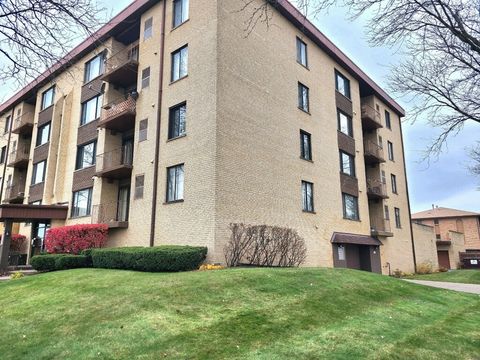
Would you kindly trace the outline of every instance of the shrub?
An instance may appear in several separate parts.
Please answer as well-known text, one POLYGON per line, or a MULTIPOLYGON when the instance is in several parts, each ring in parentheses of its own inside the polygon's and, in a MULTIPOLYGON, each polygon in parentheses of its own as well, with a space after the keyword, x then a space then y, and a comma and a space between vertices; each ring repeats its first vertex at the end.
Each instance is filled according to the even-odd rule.
POLYGON ((41 255, 33 256, 31 260, 31 264, 34 269, 38 271, 48 271, 63 270, 88 267, 88 261, 87 256, 81 255, 55 254, 49 254, 45 255, 41 255))
POLYGON ((396 278, 403 278, 405 275, 403 271, 399 269, 395 269, 393 272, 392 276, 396 278))
POLYGON ((92 257, 92 250, 94 249, 85 249, 80 252, 80 255, 84 255, 86 258, 86 267, 91 267, 93 266, 92 257))
POLYGON ((270 267, 274 266, 285 267, 289 267, 298 266, 303 263, 306 257, 306 247, 304 239, 300 237, 296 230, 276 226, 258 225, 230 224, 231 237, 224 249, 224 253, 227 265, 232 267, 242 265, 265 266, 270 267))
POLYGON ((20 279, 24 277, 25 276, 24 273, 20 272, 21 271, 17 271, 9 276, 13 280, 20 279))
POLYGON ((19 234, 12 234, 11 237, 10 247, 10 251, 16 252, 20 252, 23 250, 25 242, 26 242, 26 236, 19 234))
POLYGON ((416 273, 419 274, 431 274, 433 271, 433 267, 431 263, 421 263, 417 265, 416 273))
POLYGON ((92 249, 91 254, 94 268, 103 268, 133 270, 151 272, 169 272, 186 271, 198 269, 199 265, 204 261, 207 251, 207 247, 176 246, 161 246, 148 248, 142 247, 112 248, 102 249, 92 249))
POLYGON ((30 261, 31 266, 36 270, 39 271, 54 271, 56 268, 56 258, 60 256, 65 256, 63 255, 59 255, 48 254, 44 255, 41 255, 33 256, 30 261))
POLYGON ((202 264, 199 268, 200 271, 213 270, 221 270, 225 269, 225 267, 217 264, 202 264))
POLYGON ((45 238, 45 245, 48 253, 59 254, 78 254, 83 250, 93 248, 99 248, 104 246, 107 240, 108 232, 108 225, 102 224, 82 224, 80 225, 66 226, 49 229, 45 238))

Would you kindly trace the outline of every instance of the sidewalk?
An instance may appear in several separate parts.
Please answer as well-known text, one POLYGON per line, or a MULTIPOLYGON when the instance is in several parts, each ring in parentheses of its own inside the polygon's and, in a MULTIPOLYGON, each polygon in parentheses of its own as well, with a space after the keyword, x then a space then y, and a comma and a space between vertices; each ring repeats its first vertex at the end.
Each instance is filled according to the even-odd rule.
POLYGON ((480 285, 476 284, 467 284, 461 283, 445 282, 433 281, 419 280, 415 280, 405 279, 405 281, 421 285, 450 290, 474 294, 480 294, 480 285))

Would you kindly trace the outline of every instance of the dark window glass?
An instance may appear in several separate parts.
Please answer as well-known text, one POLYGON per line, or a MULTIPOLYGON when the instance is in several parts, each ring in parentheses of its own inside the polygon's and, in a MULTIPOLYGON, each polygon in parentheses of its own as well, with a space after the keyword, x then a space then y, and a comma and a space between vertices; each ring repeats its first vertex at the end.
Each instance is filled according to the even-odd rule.
POLYGON ((142 89, 149 87, 150 81, 150 67, 148 67, 142 70, 142 89))
POLYGON ((76 166, 76 170, 82 169, 94 165, 96 161, 96 142, 93 142, 79 146, 78 147, 77 151, 76 166))
POLYGON ((5 163, 6 159, 6 146, 4 146, 1 148, 0 157, 0 162, 1 164, 5 163))
POLYGON ((313 183, 302 181, 302 199, 303 211, 309 212, 313 212, 314 210, 313 186, 313 183))
POLYGON ((387 111, 385 111, 385 117, 386 127, 389 129, 391 129, 391 122, 390 113, 387 111))
POLYGON ((174 0, 173 3, 173 27, 176 27, 180 25, 188 19, 189 15, 189 0, 174 0))
POLYGON ((11 117, 10 115, 6 117, 4 131, 5 134, 8 133, 11 127, 11 117))
POLYGON ((153 18, 151 17, 147 19, 144 24, 144 40, 146 40, 153 36, 153 18))
POLYGON ((311 138, 310 134, 306 132, 301 130, 300 133, 300 142, 301 158, 307 160, 312 160, 311 138))
POLYGON ((33 185, 36 184, 44 182, 45 178, 46 162, 47 161, 42 161, 33 165, 32 180, 31 184, 33 185))
POLYGON ((141 199, 143 198, 144 190, 144 175, 137 175, 135 178, 135 187, 134 198, 137 199, 141 199))
POLYGON ((81 115, 81 125, 84 125, 99 118, 100 117, 103 98, 102 94, 99 96, 95 97, 87 101, 82 104, 81 115))
POLYGON ((297 61, 301 64, 306 67, 308 66, 307 51, 307 47, 306 43, 305 43, 297 37, 297 61))
POLYGON ((355 177, 355 165, 354 156, 342 151, 340 151, 340 166, 341 172, 347 175, 355 177))
POLYGON ((102 74, 104 70, 104 55, 103 53, 99 55, 98 55, 86 63, 85 65, 84 82, 86 83, 94 79, 102 74))
POLYGON ((185 46, 172 53, 172 59, 171 80, 172 82, 180 79, 186 76, 188 71, 188 46, 185 46))
POLYGON ((384 215, 386 220, 390 220, 389 209, 389 208, 386 204, 384 207, 384 215))
POLYGON ((395 194, 397 194, 397 188, 396 175, 392 174, 391 174, 391 180, 392 192, 395 194))
POLYGON ((347 135, 351 137, 353 137, 352 118, 344 113, 338 109, 337 110, 338 130, 347 135))
POLYGON ((358 202, 358 198, 354 196, 347 194, 343 193, 343 207, 344 217, 345 219, 354 220, 359 220, 358 202))
POLYGON ((53 87, 51 87, 42 94, 42 97, 41 110, 43 110, 53 105, 55 92, 55 88, 53 87))
POLYGON ((51 128, 50 122, 38 127, 36 142, 36 146, 39 146, 49 142, 50 134, 50 126, 51 128))
POLYGON ((350 99, 351 98, 350 89, 350 81, 344 76, 337 71, 335 72, 336 84, 336 90, 342 94, 346 97, 350 99))
POLYGON ((88 189, 84 189, 73 193, 72 207, 71 214, 72 217, 76 217, 89 216, 91 213, 92 193, 93 189, 89 187, 88 189))
POLYGON ((395 216, 396 227, 399 228, 401 228, 401 222, 400 213, 400 209, 398 208, 394 208, 395 216))
POLYGON ((304 85, 300 83, 298 83, 298 107, 302 110, 306 112, 309 112, 309 88, 304 85))
POLYGON ((175 201, 182 200, 184 195, 184 165, 180 164, 172 167, 167 168, 167 197, 166 201, 169 202, 175 201))
POLYGON ((147 140, 148 132, 148 119, 144 119, 140 121, 139 126, 139 142, 147 140))
POLYGON ((389 160, 394 161, 394 157, 393 142, 392 144, 389 140, 387 143, 388 156, 389 160))
POLYGON ((186 103, 184 103, 173 107, 170 109, 169 118, 169 129, 168 138, 171 139, 182 136, 186 134, 186 112, 187 110, 186 103))

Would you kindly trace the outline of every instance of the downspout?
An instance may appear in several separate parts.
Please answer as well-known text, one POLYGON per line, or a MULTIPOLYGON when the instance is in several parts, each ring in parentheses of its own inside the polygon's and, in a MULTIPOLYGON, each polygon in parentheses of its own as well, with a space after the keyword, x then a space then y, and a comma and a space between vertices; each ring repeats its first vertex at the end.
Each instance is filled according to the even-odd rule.
POLYGON ((0 201, 2 200, 3 196, 4 183, 5 179, 7 165, 9 154, 10 143, 11 137, 11 131, 13 126, 15 110, 15 105, 12 109, 10 121, 8 137, 6 151, 5 155, 3 171, 2 176, 0 192, 0 201))
POLYGON ((163 0, 161 40, 160 51, 159 87, 157 106, 157 120, 156 125, 155 148, 154 168, 153 185, 152 205, 150 237, 150 247, 153 247, 155 242, 155 229, 157 206, 158 184, 160 141, 160 130, 162 111, 163 82, 164 60, 165 29, 166 9, 166 0, 163 0))
POLYGON ((403 164, 405 177, 406 191, 408 207, 409 223, 411 234, 412 254, 413 256, 414 268, 415 274, 417 270, 416 252, 415 249, 415 243, 413 233, 413 228, 411 215, 410 202, 409 192, 408 179, 406 165, 405 155, 404 142, 403 137, 402 122, 401 117, 399 122, 400 126, 400 134, 401 136, 402 148, 403 164))

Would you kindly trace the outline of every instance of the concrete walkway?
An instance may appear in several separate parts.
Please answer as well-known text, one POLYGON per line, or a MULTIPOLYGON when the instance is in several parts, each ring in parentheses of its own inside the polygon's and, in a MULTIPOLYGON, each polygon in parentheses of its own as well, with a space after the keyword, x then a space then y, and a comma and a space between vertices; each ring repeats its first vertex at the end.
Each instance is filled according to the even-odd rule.
POLYGON ((461 283, 445 282, 433 281, 419 280, 415 280, 405 279, 405 281, 421 285, 451 290, 468 293, 476 294, 480 294, 480 285, 476 284, 467 284, 461 283))

